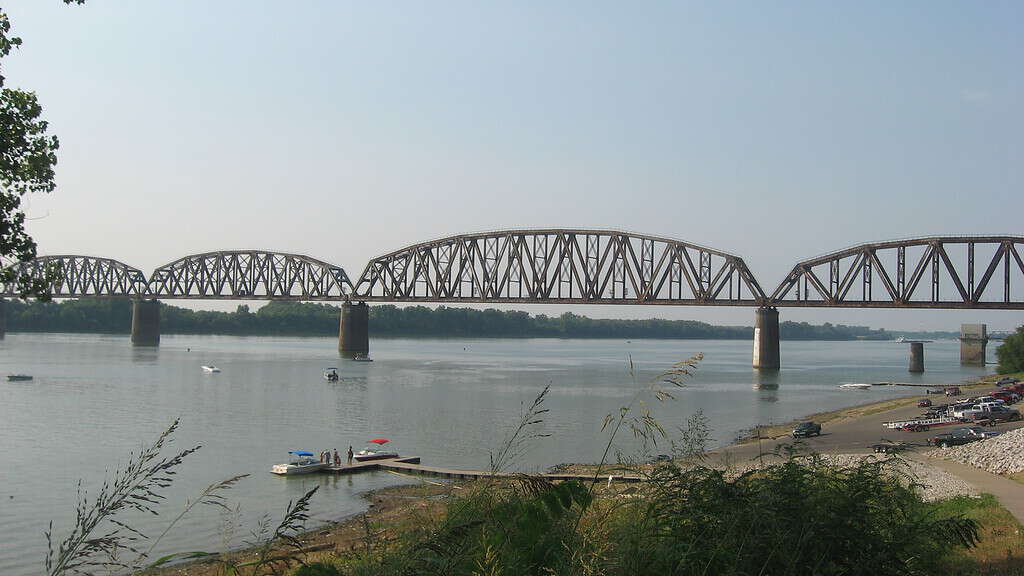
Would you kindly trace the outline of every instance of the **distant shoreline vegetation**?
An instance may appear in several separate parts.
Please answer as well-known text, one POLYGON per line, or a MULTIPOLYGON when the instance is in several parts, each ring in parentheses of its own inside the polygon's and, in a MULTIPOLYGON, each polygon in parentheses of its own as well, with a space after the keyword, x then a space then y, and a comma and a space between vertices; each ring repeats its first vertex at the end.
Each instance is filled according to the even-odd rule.
MULTIPOLYGON (((748 326, 717 326, 698 321, 650 319, 641 320, 594 319, 567 312, 558 316, 531 315, 526 312, 439 307, 433 309, 422 306, 399 308, 393 305, 375 305, 370 308, 370 336, 421 337, 530 337, 577 338, 752 339, 753 329, 748 326)), ((332 336, 338 334, 339 307, 329 304, 274 301, 252 313, 247 305, 239 305, 235 312, 196 311, 161 303, 161 333, 173 334, 332 336)), ((7 301, 7 332, 56 332, 128 334, 131 326, 131 301, 124 299, 85 299, 57 302, 7 301)), ((896 333, 859 326, 781 322, 780 327, 782 340, 890 340, 896 333)), ((950 337, 945 333, 930 333, 930 337, 950 337)), ((898 333, 916 336, 924 333, 898 333)))

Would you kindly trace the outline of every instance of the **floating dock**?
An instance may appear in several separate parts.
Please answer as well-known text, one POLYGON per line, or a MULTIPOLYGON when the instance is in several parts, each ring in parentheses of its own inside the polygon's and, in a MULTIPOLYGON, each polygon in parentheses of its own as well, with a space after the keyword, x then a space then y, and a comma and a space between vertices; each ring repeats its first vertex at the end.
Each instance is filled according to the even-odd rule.
MULTIPOLYGON (((421 465, 419 457, 403 457, 405 458, 385 459, 363 462, 355 462, 350 465, 334 466, 323 468, 322 472, 337 474, 350 474, 380 470, 388 470, 401 473, 408 473, 451 478, 467 479, 501 477, 516 477, 515 473, 501 473, 493 474, 488 471, 465 470, 453 469, 421 465)), ((554 481, 563 481, 570 480, 589 481, 594 479, 594 475, 580 474, 571 474, 553 473, 536 475, 554 481)), ((603 482, 619 482, 632 483, 641 482, 644 478, 637 476, 612 475, 600 475, 599 480, 603 482)))

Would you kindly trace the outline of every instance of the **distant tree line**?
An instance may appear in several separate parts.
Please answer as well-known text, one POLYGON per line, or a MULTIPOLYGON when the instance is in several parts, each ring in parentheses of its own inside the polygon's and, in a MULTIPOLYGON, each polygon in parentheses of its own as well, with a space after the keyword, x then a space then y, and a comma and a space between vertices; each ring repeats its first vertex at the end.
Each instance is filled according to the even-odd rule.
MULTIPOLYGON (((593 319, 567 312, 558 316, 534 315, 519 311, 481 310, 440 306, 433 309, 421 306, 400 308, 393 305, 375 305, 370 307, 370 331, 372 336, 618 338, 752 339, 752 328, 747 326, 717 326, 693 320, 662 320, 593 319)), ((340 307, 328 304, 284 302, 271 302, 254 312, 246 305, 240 305, 234 312, 196 311, 161 303, 161 332, 168 334, 286 335, 337 335, 340 307)), ((58 332, 129 333, 131 324, 131 301, 124 299, 84 299, 58 302, 7 301, 7 330, 13 332, 58 332)), ((889 332, 859 326, 781 322, 781 338, 791 340, 815 340, 892 339, 889 332)))

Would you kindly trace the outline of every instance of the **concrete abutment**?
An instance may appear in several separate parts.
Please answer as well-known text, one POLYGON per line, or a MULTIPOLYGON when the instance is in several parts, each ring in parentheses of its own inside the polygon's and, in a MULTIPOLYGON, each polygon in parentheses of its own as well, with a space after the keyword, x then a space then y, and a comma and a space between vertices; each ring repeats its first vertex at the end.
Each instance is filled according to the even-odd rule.
POLYGON ((160 341, 160 304, 157 299, 149 300, 133 300, 132 313, 131 341, 133 346, 158 346, 160 341))
POLYGON ((924 364, 924 344, 921 342, 912 342, 910 345, 910 354, 908 371, 912 373, 922 373, 925 371, 924 364))
POLYGON ((780 370, 780 345, 779 312, 775 307, 762 307, 755 312, 755 319, 753 349, 753 368, 767 370, 780 370))
POLYGON ((338 349, 343 357, 350 357, 368 354, 369 350, 368 328, 369 320, 369 306, 364 302, 356 303, 346 302, 342 304, 340 316, 338 349))
POLYGON ((982 366, 986 364, 987 328, 987 324, 961 324, 960 347, 960 361, 961 365, 975 365, 982 366))

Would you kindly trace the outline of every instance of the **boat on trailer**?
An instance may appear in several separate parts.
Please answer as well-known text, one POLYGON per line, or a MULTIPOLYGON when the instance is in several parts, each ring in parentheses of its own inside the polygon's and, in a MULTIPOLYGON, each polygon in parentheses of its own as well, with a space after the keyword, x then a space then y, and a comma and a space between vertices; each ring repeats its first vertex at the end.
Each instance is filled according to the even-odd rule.
POLYGON ((294 475, 305 474, 319 471, 329 466, 329 464, 316 459, 314 453, 307 451, 290 451, 289 453, 292 457, 288 463, 284 464, 277 464, 272 467, 271 472, 280 475, 294 475))

